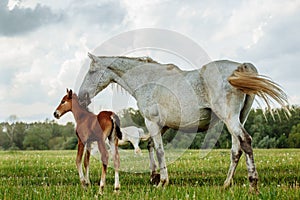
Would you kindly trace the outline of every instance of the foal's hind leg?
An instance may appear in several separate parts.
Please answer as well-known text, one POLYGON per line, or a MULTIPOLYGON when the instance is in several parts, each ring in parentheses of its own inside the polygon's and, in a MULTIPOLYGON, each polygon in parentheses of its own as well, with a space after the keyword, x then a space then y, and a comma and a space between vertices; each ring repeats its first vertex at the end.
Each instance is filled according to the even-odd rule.
POLYGON ((119 177, 120 158, 118 150, 118 139, 116 138, 111 138, 109 142, 111 147, 111 151, 114 163, 115 174, 115 178, 114 189, 116 193, 120 188, 119 177))
POLYGON ((107 149, 106 151, 104 139, 99 140, 101 141, 97 141, 98 145, 98 148, 101 155, 102 166, 102 170, 100 182, 99 194, 101 194, 102 196, 104 188, 106 180, 106 174, 107 170, 108 160, 109 155, 107 149))

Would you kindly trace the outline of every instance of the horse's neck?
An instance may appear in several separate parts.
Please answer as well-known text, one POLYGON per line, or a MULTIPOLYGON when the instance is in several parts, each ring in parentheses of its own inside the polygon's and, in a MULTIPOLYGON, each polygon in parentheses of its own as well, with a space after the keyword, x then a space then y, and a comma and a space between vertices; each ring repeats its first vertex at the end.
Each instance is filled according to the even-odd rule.
POLYGON ((110 63, 109 67, 112 72, 112 80, 118 84, 133 96, 135 91, 142 86, 151 82, 155 82, 156 81, 166 74, 170 74, 176 71, 175 73, 182 72, 180 69, 173 65, 166 65, 158 63, 149 58, 131 58, 117 57, 114 62, 111 58, 105 62, 106 64, 110 63))
POLYGON ((133 82, 138 77, 129 77, 131 76, 133 71, 136 71, 137 67, 142 66, 146 64, 147 63, 143 62, 137 58, 113 57, 108 57, 102 64, 108 65, 112 72, 112 74, 111 74, 113 82, 115 82, 132 95, 137 86, 134 85, 133 82))
POLYGON ((78 101, 77 97, 74 97, 73 95, 72 104, 72 112, 74 116, 75 120, 77 123, 81 121, 80 120, 82 119, 82 117, 92 114, 80 106, 79 102, 78 101))

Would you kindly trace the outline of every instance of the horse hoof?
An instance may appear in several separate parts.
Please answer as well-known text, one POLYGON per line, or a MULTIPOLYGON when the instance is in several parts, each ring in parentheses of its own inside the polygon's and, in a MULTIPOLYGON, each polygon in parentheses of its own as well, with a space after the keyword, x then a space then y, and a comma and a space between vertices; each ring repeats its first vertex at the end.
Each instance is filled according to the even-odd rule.
POLYGON ((257 188, 250 187, 249 192, 250 194, 259 195, 260 193, 259 189, 257 188))
POLYGON ((159 188, 164 188, 168 185, 169 181, 166 179, 164 180, 160 180, 159 184, 155 187, 159 188))
POLYGON ((228 182, 225 182, 223 186, 223 189, 229 189, 227 188, 231 187, 232 183, 232 181, 228 182))
POLYGON ((156 173, 152 173, 150 179, 151 184, 156 185, 158 185, 160 182, 160 174, 156 173))

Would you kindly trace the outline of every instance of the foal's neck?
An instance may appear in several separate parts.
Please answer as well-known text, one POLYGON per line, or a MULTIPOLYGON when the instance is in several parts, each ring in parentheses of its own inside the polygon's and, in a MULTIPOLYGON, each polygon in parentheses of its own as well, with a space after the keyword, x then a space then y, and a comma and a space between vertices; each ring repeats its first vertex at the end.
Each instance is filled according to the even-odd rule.
POLYGON ((74 97, 73 95, 72 102, 72 112, 75 119, 76 123, 80 122, 80 120, 88 115, 92 114, 91 113, 85 109, 81 107, 78 101, 77 97, 74 97))

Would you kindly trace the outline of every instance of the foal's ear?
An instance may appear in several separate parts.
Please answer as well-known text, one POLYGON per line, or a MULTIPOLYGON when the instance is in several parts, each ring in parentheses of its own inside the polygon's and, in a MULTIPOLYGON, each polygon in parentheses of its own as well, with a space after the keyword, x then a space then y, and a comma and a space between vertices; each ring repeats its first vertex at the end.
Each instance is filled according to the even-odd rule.
POLYGON ((68 98, 71 99, 72 99, 72 90, 70 89, 69 91, 67 88, 68 98))

